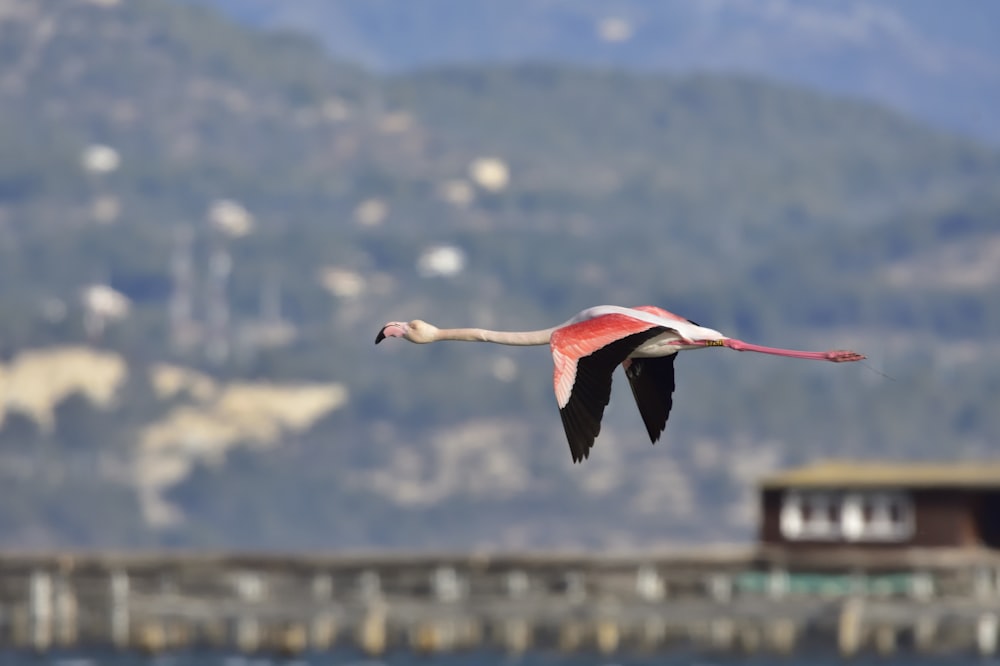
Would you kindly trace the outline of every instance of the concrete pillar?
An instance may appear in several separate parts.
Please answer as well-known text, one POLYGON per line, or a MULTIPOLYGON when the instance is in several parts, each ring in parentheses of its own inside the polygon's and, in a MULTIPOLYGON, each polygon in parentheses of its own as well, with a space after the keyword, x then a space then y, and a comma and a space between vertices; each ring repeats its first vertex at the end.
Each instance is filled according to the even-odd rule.
POLYGON ((600 653, 607 655, 615 652, 618 648, 621 638, 621 633, 618 623, 609 618, 598 620, 596 627, 595 635, 597 647, 600 653))
POLYGON ((636 577, 636 591, 638 596, 642 599, 649 602, 654 602, 662 600, 665 596, 665 583, 656 568, 650 565, 643 565, 637 570, 636 577))
POLYGON ((385 607, 379 603, 369 608, 358 628, 357 642, 360 648, 369 656, 380 656, 386 651, 388 641, 387 616, 385 607))
POLYGON ((890 625, 880 625, 874 631, 874 645, 877 652, 883 656, 889 656, 895 653, 897 649, 897 632, 896 628, 890 625))
POLYGON ((31 647, 38 651, 45 651, 51 647, 53 640, 53 593, 52 576, 48 571, 36 570, 31 573, 29 581, 29 619, 31 647))
POLYGON ((382 585, 380 576, 376 571, 368 570, 361 573, 358 579, 358 592, 361 599, 367 602, 377 602, 382 599, 382 585))
POLYGON ((978 618, 976 626, 976 646, 980 655, 986 657, 991 657, 997 652, 998 638, 998 625, 1000 621, 997 614, 993 612, 988 612, 983 614, 978 618))
POLYGON ((527 621, 519 618, 505 620, 502 626, 503 643, 508 652, 519 654, 524 652, 530 647, 532 640, 532 627, 527 621))
POLYGON ((457 646, 460 634, 459 623, 456 617, 445 617, 436 622, 440 636, 441 650, 446 651, 454 650, 457 646))
POLYGON ((914 600, 922 602, 930 601, 934 596, 935 592, 935 588, 933 576, 927 572, 916 572, 910 577, 909 594, 914 600))
POLYGON ((312 598, 318 602, 327 602, 332 599, 333 591, 333 579, 329 574, 323 573, 314 576, 311 584, 312 598))
POLYGON ((431 586, 435 596, 439 601, 447 603, 452 603, 457 601, 463 597, 465 593, 465 583, 453 567, 439 567, 433 571, 431 579, 431 586))
POLYGON ((482 621, 474 617, 464 617, 457 625, 456 647, 473 648, 477 648, 482 645, 484 632, 482 621))
POLYGON ((979 600, 985 601, 995 599, 997 592, 992 568, 982 567, 977 567, 974 574, 973 583, 973 597, 979 600))
POLYGON ((521 570, 513 570, 508 572, 505 579, 508 596, 512 598, 521 598, 527 595, 530 590, 530 581, 526 573, 521 570))
POLYGON ((234 581, 234 585, 237 595, 241 601, 252 603, 257 603, 266 597, 266 588, 265 583, 262 577, 259 573, 250 571, 243 571, 236 574, 234 581))
POLYGON ((938 621, 936 617, 927 615, 918 617, 915 623, 913 631, 914 639, 914 645, 918 653, 925 654, 931 653, 935 651, 935 643, 938 633, 938 621))
POLYGON ((30 600, 23 604, 18 604, 9 609, 4 615, 4 617, 9 625, 10 639, 14 647, 21 649, 30 648, 32 643, 31 636, 30 600))
POLYGON ((275 647, 278 653, 286 657, 294 657, 299 655, 306 651, 309 647, 309 637, 305 626, 301 624, 295 623, 280 629, 277 636, 277 644, 275 647))
POLYGON ((787 618, 784 618, 773 621, 769 628, 769 641, 771 649, 778 654, 785 655, 790 655, 794 651, 797 641, 799 629, 795 620, 787 618))
POLYGON ((166 631, 166 645, 168 649, 190 646, 195 630, 193 618, 176 618, 172 621, 168 620, 164 624, 166 631))
POLYGON ((234 641, 236 649, 242 652, 255 652, 260 647, 261 639, 261 634, 259 622, 254 617, 243 614, 236 620, 235 629, 234 641))
POLYGON ((565 585, 567 598, 570 603, 577 604, 584 602, 587 596, 585 580, 583 574, 579 572, 567 572, 565 575, 565 585))
POLYGON ((790 588, 790 578, 787 570, 780 568, 774 568, 769 573, 767 583, 768 594, 771 599, 781 599, 788 595, 790 588))
POLYGON ((568 653, 578 651, 583 642, 585 631, 583 625, 579 622, 572 620, 567 620, 561 624, 559 629, 558 646, 559 650, 568 653))
POLYGON ((201 628, 202 637, 209 647, 218 650, 229 649, 227 624, 224 618, 218 617, 214 617, 203 621, 201 628))
POLYGON ((740 650, 747 654, 753 654, 758 652, 761 647, 761 633, 759 627, 750 623, 743 623, 737 627, 737 639, 740 650))
POLYGON ((313 649, 321 651, 327 650, 333 646, 336 640, 337 634, 337 626, 335 618, 332 614, 324 612, 320 612, 313 617, 310 623, 310 631, 309 642, 313 649))
POLYGON ((418 622, 410 631, 410 639, 411 647, 418 652, 429 653, 437 653, 453 650, 456 644, 459 632, 454 618, 445 617, 418 622))
POLYGON ((165 650, 168 646, 168 633, 166 628, 161 621, 146 621, 137 628, 135 643, 140 650, 148 654, 158 654, 165 650))
POLYGON ((839 618, 837 643, 840 654, 845 657, 855 655, 860 650, 863 640, 863 622, 864 602, 859 598, 850 598, 843 604, 839 618))
POLYGON ((721 652, 727 652, 732 650, 736 634, 736 627, 734 622, 731 618, 725 617, 716 617, 711 620, 709 624, 708 637, 711 648, 721 652))
POLYGON ((55 642, 62 647, 72 647, 78 640, 78 609, 76 595, 69 577, 62 573, 56 579, 54 592, 55 642))
MULTIPOLYGON (((313 649, 320 650, 326 650, 332 647, 336 637, 337 629, 335 620, 332 614, 322 610, 317 612, 309 623, 308 642, 313 649)), ((327 573, 318 573, 313 578, 311 585, 312 597, 317 604, 321 606, 331 603, 333 595, 333 580, 331 575, 327 573)))
POLYGON ((238 598, 241 603, 240 614, 236 621, 234 641, 238 650, 245 652, 253 652, 261 648, 262 632, 259 619, 252 607, 265 597, 265 587, 261 575, 255 572, 245 571, 236 574, 234 584, 238 598))
POLYGON ((733 581, 731 576, 727 574, 714 574, 708 577, 707 584, 709 595, 713 600, 719 603, 727 603, 732 599, 733 593, 733 581))
POLYGON ((666 642, 667 632, 667 627, 665 621, 657 617, 649 617, 642 623, 640 637, 640 645, 643 650, 650 652, 655 652, 666 642))
POLYGON ((110 630, 112 644, 118 649, 127 649, 130 643, 130 611, 129 606, 130 582, 128 574, 124 571, 115 571, 111 573, 109 582, 110 598, 110 630))

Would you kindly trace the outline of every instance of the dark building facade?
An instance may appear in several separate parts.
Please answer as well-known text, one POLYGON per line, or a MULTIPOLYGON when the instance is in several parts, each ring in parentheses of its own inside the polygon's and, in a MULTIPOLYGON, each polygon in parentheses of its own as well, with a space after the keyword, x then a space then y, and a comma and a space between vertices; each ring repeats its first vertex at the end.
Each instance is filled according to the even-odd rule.
POLYGON ((837 545, 869 549, 916 548, 977 548, 1000 549, 1000 462, 942 464, 824 461, 806 467, 785 471, 763 479, 760 486, 760 544, 790 549, 837 545))

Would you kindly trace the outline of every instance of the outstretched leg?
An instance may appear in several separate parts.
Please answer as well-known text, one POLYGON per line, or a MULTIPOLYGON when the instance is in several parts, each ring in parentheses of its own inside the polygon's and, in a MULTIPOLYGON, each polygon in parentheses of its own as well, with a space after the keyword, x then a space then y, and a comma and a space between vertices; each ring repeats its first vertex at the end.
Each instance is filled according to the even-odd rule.
POLYGON ((724 346, 737 351, 748 351, 795 358, 814 360, 821 360, 840 363, 858 361, 865 359, 864 355, 848 350, 807 351, 768 347, 754 344, 731 338, 725 338, 722 342, 724 346))

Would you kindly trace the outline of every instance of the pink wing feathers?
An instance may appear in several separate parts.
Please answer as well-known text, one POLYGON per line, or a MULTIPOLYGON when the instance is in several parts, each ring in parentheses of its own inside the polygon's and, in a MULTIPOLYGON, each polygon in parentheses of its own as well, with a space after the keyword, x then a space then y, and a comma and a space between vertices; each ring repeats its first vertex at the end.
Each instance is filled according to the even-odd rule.
POLYGON ((610 398, 613 371, 640 345, 667 330, 666 327, 635 319, 623 314, 605 314, 560 328, 553 332, 550 342, 554 363, 554 386, 558 405, 574 463, 587 458, 601 427, 601 418, 610 398))
POLYGON ((607 314, 582 321, 559 328, 552 333, 550 344, 555 363, 554 374, 554 382, 558 406, 562 408, 567 404, 575 381, 577 360, 591 354, 630 335, 655 328, 654 324, 634 319, 622 314, 607 314))

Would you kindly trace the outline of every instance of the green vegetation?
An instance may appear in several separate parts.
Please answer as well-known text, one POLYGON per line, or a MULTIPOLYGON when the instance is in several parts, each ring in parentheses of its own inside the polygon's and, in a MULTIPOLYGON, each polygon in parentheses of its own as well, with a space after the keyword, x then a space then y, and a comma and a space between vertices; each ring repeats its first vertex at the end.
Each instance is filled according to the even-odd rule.
POLYGON ((942 134, 872 106, 740 77, 641 75, 540 65, 448 68, 383 79, 325 58, 318 47, 294 35, 251 34, 202 11, 157 0, 136 0, 111 9, 51 0, 20 0, 21 12, 0 25, 2 69, 0 132, 0 358, 9 363, 25 350, 59 344, 89 343, 122 354, 129 364, 129 383, 110 412, 68 397, 49 433, 13 409, 0 429, 0 474, 12 480, 0 516, 4 544, 318 546, 604 545, 745 537, 751 515, 741 513, 756 469, 831 455, 945 457, 986 455, 996 451, 1000 316, 1000 235, 1000 153, 942 134), (606 302, 659 305, 710 326, 766 344, 824 348, 849 345, 870 354, 872 366, 832 367, 708 351, 678 360, 678 396, 664 443, 651 448, 620 379, 593 459, 572 467, 552 400, 548 351, 460 345, 371 347, 384 320, 419 316, 440 324, 519 329, 548 326, 588 306, 606 302), (130 465, 140 430, 173 406, 150 392, 145 368, 161 360, 200 370, 222 380, 325 381, 346 384, 351 400, 305 433, 285 435, 278 447, 237 449, 218 460, 203 461, 167 494, 186 519, 165 530, 145 526, 130 465), (211 253, 224 245, 234 260, 227 292, 231 354, 221 363, 205 354, 211 253), (191 231, 193 342, 178 346, 169 317, 180 231, 191 231), (80 288, 103 281, 131 299, 129 314, 97 335, 85 333, 80 288), (219 197, 239 201, 255 218, 248 236, 227 238, 206 221, 206 211, 219 197), (459 247, 468 261, 458 277, 421 277, 415 266, 425 249, 441 244, 459 247), (495 192, 468 182, 468 164, 483 155, 499 158, 510 167, 510 184, 495 192), (91 143, 111 145, 122 156, 120 169, 101 175, 80 169, 80 153, 91 143), (27 27, 44 11, 54 19, 52 36, 34 43, 27 27), (357 207, 375 199, 386 218, 359 224, 357 207), (472 201, 451 203, 440 192, 458 179, 472 201), (350 284, 335 295, 319 279, 332 268, 350 284), (117 208, 105 224, 93 219, 110 198, 117 208), (290 344, 261 333, 294 329, 290 344), (475 448, 494 435, 496 447, 475 448))

